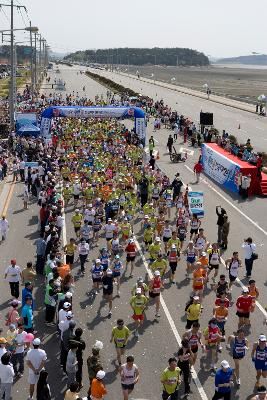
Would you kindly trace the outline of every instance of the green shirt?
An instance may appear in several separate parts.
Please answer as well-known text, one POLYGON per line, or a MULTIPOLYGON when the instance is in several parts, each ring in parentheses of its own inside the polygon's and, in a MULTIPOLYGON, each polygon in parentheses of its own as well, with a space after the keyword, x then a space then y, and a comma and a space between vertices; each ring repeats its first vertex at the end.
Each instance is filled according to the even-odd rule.
POLYGON ((175 392, 176 389, 179 385, 180 371, 181 371, 179 367, 176 367, 175 370, 172 371, 167 367, 163 372, 161 376, 161 381, 168 381, 168 384, 164 384, 164 390, 170 395, 175 392))
POLYGON ((122 347, 125 345, 130 334, 130 330, 125 326, 121 329, 117 328, 119 327, 114 327, 112 330, 114 341, 117 347, 122 347))
POLYGON ((136 296, 133 296, 130 301, 130 305, 133 307, 135 315, 142 315, 147 302, 148 302, 148 300, 146 296, 142 295, 139 298, 136 294, 136 296))

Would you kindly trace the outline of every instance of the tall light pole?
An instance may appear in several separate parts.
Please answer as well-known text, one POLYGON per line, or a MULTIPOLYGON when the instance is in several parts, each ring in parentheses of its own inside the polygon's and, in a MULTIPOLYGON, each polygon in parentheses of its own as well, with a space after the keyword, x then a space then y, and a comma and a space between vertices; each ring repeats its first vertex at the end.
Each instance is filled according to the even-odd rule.
POLYGON ((16 80, 16 69, 14 63, 14 9, 14 2, 15 1, 11 0, 11 42, 10 46, 11 58, 11 70, 10 91, 10 106, 9 104, 10 110, 10 120, 11 130, 14 130, 14 101, 16 101, 16 86, 15 88, 16 80))

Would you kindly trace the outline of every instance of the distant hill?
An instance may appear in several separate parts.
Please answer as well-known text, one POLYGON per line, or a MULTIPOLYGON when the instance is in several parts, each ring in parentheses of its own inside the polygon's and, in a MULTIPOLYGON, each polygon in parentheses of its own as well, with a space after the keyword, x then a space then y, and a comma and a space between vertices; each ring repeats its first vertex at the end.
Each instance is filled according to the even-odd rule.
POLYGON ((112 49, 103 49, 79 51, 67 55, 64 59, 69 61, 76 62, 92 63, 114 65, 120 64, 121 65, 144 65, 151 64, 172 66, 181 65, 187 65, 202 66, 209 65, 209 60, 207 56, 198 51, 186 48, 116 48, 112 49))
POLYGON ((242 56, 230 58, 224 58, 217 60, 217 63, 221 63, 219 64, 226 63, 237 64, 256 65, 267 65, 267 55, 263 54, 261 55, 254 55, 242 56))

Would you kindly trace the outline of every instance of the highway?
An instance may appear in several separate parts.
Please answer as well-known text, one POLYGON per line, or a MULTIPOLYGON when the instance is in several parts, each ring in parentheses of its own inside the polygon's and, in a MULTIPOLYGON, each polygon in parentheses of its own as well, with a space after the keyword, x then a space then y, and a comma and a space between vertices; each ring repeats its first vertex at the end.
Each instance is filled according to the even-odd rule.
MULTIPOLYGON (((229 258, 234 250, 238 250, 243 260, 241 245, 244 238, 251 236, 257 245, 259 260, 255 262, 253 274, 260 292, 259 303, 251 317, 252 326, 248 333, 250 348, 260 333, 266 333, 267 329, 263 322, 266 317, 263 307, 267 304, 267 282, 265 260, 267 256, 266 241, 267 232, 266 207, 266 199, 255 198, 244 202, 223 191, 214 183, 205 177, 196 186, 192 168, 199 154, 198 149, 194 149, 186 163, 172 164, 166 152, 166 144, 169 131, 163 129, 156 133, 152 132, 152 122, 148 124, 148 137, 153 133, 156 140, 156 148, 160 154, 158 165, 173 179, 175 172, 180 172, 184 184, 189 184, 192 188, 204 191, 205 216, 203 226, 210 242, 216 241, 217 232, 215 206, 220 205, 226 209, 231 223, 228 250, 223 253, 223 259, 229 258)), ((140 370, 141 378, 130 398, 136 400, 152 400, 161 398, 160 374, 167 365, 168 358, 177 354, 179 338, 185 331, 184 307, 191 291, 191 281, 185 279, 185 259, 182 258, 176 276, 176 285, 166 284, 163 293, 159 321, 154 320, 154 306, 148 307, 143 331, 138 340, 132 336, 127 347, 127 354, 133 354, 140 370)), ((129 303, 130 291, 138 276, 148 277, 146 255, 142 250, 142 235, 140 235, 140 218, 136 218, 134 231, 140 246, 140 251, 134 271, 134 277, 130 279, 128 270, 122 280, 121 297, 115 297, 112 317, 108 319, 108 310, 100 295, 95 297, 91 293, 90 261, 86 265, 86 275, 82 276, 78 274, 79 267, 76 263, 73 271, 75 276, 74 312, 76 323, 84 329, 84 337, 87 347, 84 353, 84 387, 80 393, 85 397, 88 386, 86 360, 96 339, 104 343, 101 359, 107 375, 105 379, 108 391, 107 400, 122 399, 119 376, 115 363, 115 347, 109 342, 111 330, 120 316, 129 327, 133 328, 129 303)), ((23 186, 19 183, 15 183, 6 214, 10 224, 8 240, 0 245, 2 275, 11 258, 16 258, 18 266, 25 267, 27 261, 34 261, 34 242, 38 235, 38 206, 32 201, 28 210, 23 210, 22 194, 23 186)), ((169 90, 160 88, 134 80, 116 75, 116 79, 124 85, 127 81, 132 88, 152 97, 155 93, 168 104, 196 120, 200 110, 215 112, 215 126, 228 129, 241 119, 251 133, 254 122, 264 127, 264 122, 253 115, 213 104, 188 96, 182 96, 169 90)), ((47 352, 49 377, 53 399, 62 400, 67 381, 63 379, 59 364, 59 344, 55 329, 44 325, 43 299, 44 295, 42 278, 36 284, 35 293, 37 304, 35 315, 35 326, 47 352)), ((95 95, 106 95, 106 89, 86 76, 76 73, 81 68, 60 66, 60 77, 66 82, 66 93, 79 92, 82 96, 82 87, 86 85, 86 95, 93 99, 95 95)), ((214 378, 210 374, 206 356, 200 353, 193 375, 194 381, 191 385, 192 393, 189 398, 195 400, 210 400, 214 392, 214 378)), ((241 363, 241 389, 234 388, 234 400, 249 400, 253 392, 255 380, 255 370, 248 351, 245 362, 241 363)), ((241 285, 246 283, 243 268, 239 273, 240 283, 235 285, 232 292, 232 304, 226 326, 226 336, 236 332, 237 324, 235 301, 241 291, 241 285)), ((211 316, 215 295, 208 283, 203 304, 204 308, 201 318, 201 328, 205 328, 211 316)), ((27 372, 15 385, 12 398, 19 400, 27 399, 27 372)), ((2 322, 6 313, 10 297, 6 282, 2 278, 0 282, 2 322)), ((66 231, 67 241, 74 233, 70 220, 73 213, 73 203, 66 210, 66 231)), ((231 356, 223 344, 223 351, 219 356, 219 360, 227 359, 233 367, 231 356)), ((258 135, 254 144, 261 147, 264 139, 264 132, 259 135, 256 125, 254 131, 258 135)), ((7 192, 3 191, 0 197, 0 211, 4 206, 7 192)), ((96 258, 98 254, 98 248, 94 248, 90 254, 89 260, 96 258)), ((181 143, 176 143, 177 148, 182 147, 188 150, 189 155, 191 149, 181 143)), ((244 141, 249 136, 241 131, 244 141)), ((225 267, 221 264, 220 273, 225 272, 225 267)), ((51 72, 52 81, 58 74, 51 72)), ((102 238, 100 247, 105 243, 102 238)), ((45 88, 46 93, 51 92, 45 88)), ((253 143, 254 137, 250 136, 253 143)))

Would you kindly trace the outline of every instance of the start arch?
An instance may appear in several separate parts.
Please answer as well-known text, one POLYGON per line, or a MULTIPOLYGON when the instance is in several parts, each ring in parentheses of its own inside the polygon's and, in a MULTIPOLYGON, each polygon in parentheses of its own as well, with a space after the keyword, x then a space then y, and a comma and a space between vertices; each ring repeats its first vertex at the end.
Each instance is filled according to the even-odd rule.
POLYGON ((90 107, 82 106, 51 106, 43 111, 41 115, 41 121, 40 128, 41 134, 44 138, 49 139, 50 135, 51 121, 53 117, 90 118, 129 118, 134 117, 134 121, 135 131, 138 136, 143 144, 145 144, 146 133, 145 112, 141 108, 135 107, 130 107, 102 106, 88 106, 90 107))

